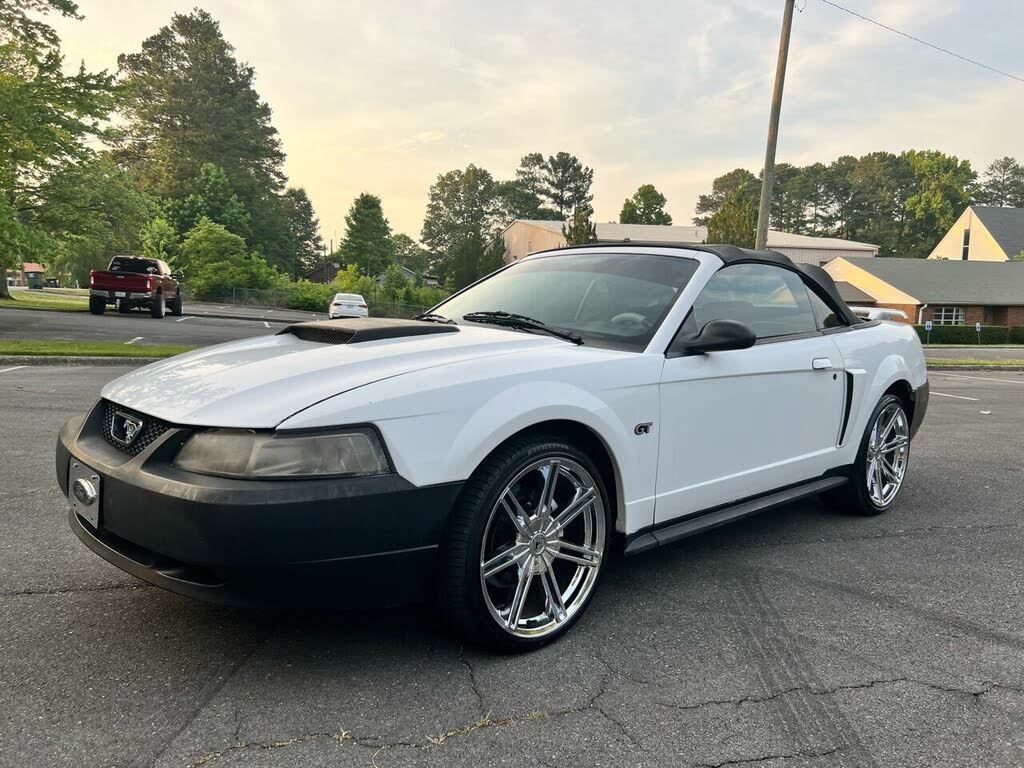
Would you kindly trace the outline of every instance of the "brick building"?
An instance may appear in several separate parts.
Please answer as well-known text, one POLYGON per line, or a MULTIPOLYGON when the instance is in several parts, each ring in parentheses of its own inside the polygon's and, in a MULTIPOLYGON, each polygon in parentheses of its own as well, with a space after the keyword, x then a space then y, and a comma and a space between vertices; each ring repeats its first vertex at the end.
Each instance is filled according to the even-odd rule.
POLYGON ((1024 326, 1024 262, 881 258, 859 258, 839 257, 823 267, 838 282, 845 283, 873 299, 872 306, 904 310, 912 322, 919 324, 931 320, 938 325, 972 325, 979 322, 986 326, 1024 326))

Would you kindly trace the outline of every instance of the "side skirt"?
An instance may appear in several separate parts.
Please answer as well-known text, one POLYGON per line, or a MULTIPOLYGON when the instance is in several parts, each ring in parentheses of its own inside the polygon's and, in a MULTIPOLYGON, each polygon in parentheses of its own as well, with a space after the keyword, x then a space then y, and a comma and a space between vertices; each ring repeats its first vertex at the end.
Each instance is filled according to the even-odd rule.
POLYGON ((785 504, 838 487, 849 481, 843 474, 825 477, 709 510, 644 531, 638 532, 627 538, 624 554, 632 555, 641 553, 761 512, 785 504))

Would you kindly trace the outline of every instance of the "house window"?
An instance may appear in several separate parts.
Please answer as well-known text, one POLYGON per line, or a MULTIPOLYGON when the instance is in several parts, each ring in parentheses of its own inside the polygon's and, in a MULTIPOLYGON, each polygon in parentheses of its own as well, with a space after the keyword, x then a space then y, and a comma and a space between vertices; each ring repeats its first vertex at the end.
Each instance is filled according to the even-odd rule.
POLYGON ((944 306, 944 307, 935 307, 933 316, 934 322, 939 325, 964 325, 965 321, 965 311, 963 307, 944 306))
POLYGON ((968 260, 969 256, 970 238, 970 229, 968 228, 963 231, 962 250, 962 260, 968 260))

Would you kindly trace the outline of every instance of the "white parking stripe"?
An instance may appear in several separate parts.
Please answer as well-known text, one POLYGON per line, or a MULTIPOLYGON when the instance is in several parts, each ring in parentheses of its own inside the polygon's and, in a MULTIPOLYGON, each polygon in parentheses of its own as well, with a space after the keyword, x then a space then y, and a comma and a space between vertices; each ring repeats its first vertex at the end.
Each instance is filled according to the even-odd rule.
POLYGON ((124 344, 133 344, 138 341, 142 340, 145 337, 136 337, 128 341, 124 342, 124 344))
POLYGON ((1024 379, 1020 380, 1016 380, 1000 379, 988 377, 970 376, 959 374, 952 374, 944 372, 936 371, 932 375, 972 380, 991 381, 1015 384, 1020 384, 1024 385, 1024 379))
POLYGON ((270 324, 266 321, 264 321, 264 325, 266 328, 270 328, 270 324))
POLYGON ((15 366, 6 368, 4 369, 0 369, 0 373, 4 373, 16 370, 27 367, 23 365, 18 365, 20 366, 15 366))
POLYGON ((936 392, 931 392, 932 395, 943 397, 947 397, 965 400, 972 401, 979 401, 979 399, 970 397, 948 394, 936 392))
POLYGON ((182 317, 177 319, 176 322, 181 322, 193 318, 193 316, 184 316, 182 317))

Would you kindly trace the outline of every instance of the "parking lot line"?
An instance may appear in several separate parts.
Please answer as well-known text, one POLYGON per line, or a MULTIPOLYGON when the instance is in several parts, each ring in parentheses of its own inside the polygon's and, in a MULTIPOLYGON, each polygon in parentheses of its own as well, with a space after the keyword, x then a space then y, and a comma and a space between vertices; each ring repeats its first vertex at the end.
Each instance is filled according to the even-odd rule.
POLYGON ((946 397, 965 400, 974 401, 979 401, 979 398, 968 397, 936 392, 931 392, 931 394, 937 396, 942 397, 946 397))
POLYGON ((16 370, 27 367, 23 365, 18 365, 20 366, 15 366, 6 368, 4 369, 0 369, 0 373, 4 373, 16 370))
POLYGON ((145 338, 143 337, 136 337, 132 339, 123 343, 127 344, 133 344, 138 341, 139 341, 145 338))
POLYGON ((266 328, 270 328, 270 324, 266 321, 264 321, 264 325, 266 328))
POLYGON ((184 316, 175 320, 177 321, 175 322, 181 322, 193 318, 193 316, 184 316))
POLYGON ((1024 385, 1024 380, 1019 380, 1021 381, 986 377, 970 376, 959 374, 953 374, 942 372, 934 372, 933 375, 972 380, 989 381, 1024 385))

